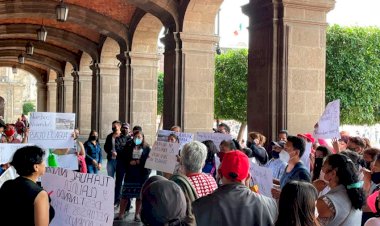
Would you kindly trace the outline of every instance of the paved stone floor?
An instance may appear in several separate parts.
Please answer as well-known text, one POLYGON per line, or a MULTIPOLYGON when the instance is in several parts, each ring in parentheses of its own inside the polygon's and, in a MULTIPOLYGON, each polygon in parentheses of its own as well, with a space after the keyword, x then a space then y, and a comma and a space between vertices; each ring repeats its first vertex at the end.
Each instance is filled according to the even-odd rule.
MULTIPOLYGON (((122 220, 115 220, 113 224, 113 226, 124 226, 128 225, 133 226, 140 226, 144 225, 140 222, 135 222, 134 219, 135 210, 134 205, 134 201, 132 201, 133 207, 130 211, 128 215, 122 220)), ((115 216, 117 216, 118 210, 115 209, 115 216)))

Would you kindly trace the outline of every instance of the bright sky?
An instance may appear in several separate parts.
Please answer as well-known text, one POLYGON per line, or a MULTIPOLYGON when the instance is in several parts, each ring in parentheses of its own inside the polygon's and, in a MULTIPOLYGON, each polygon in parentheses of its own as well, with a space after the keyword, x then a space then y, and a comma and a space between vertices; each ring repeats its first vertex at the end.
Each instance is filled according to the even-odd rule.
MULTIPOLYGON (((380 0, 336 0, 335 8, 327 14, 327 22, 330 24, 337 24, 345 26, 376 26, 380 27, 380 0)), ((223 47, 247 46, 248 40, 248 32, 246 28, 249 24, 248 19, 241 11, 241 6, 247 4, 250 0, 225 0, 221 7, 220 18, 220 45, 223 47), (242 24, 242 30, 238 27, 242 24), (233 34, 236 30, 238 34, 233 34)))

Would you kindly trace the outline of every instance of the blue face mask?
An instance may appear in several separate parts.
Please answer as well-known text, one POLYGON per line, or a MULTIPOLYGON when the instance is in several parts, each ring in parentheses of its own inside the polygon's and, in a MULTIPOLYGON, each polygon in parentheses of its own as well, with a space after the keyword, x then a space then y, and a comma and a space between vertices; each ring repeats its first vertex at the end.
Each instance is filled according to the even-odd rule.
POLYGON ((135 140, 134 138, 134 142, 136 145, 140 145, 142 142, 142 140, 138 138, 136 138, 135 140))

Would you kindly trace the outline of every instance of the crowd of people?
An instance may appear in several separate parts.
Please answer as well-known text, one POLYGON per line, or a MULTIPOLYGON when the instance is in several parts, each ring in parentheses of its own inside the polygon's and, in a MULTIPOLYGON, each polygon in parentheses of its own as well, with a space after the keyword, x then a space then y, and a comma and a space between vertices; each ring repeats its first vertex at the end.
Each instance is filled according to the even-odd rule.
MULTIPOLYGON (((310 134, 289 135, 286 130, 280 131, 276 140, 268 142, 263 134, 256 132, 249 132, 246 143, 235 139, 223 140, 219 145, 210 140, 188 142, 178 152, 176 170, 172 173, 156 172, 160 175, 151 176, 151 170, 144 167, 152 146, 146 142, 143 130, 140 126, 134 126, 130 131, 130 124, 114 121, 112 125, 112 131, 107 137, 104 145, 107 161, 106 169, 108 176, 115 178, 115 190, 114 205, 118 212, 115 219, 123 220, 128 213, 135 198, 135 213, 134 220, 149 225, 191 226, 196 225, 236 225, 315 226, 369 226, 380 225, 380 150, 371 146, 367 139, 350 135, 342 130, 340 138, 332 139, 331 144, 322 139, 316 139, 310 134), (252 163, 271 169, 273 180, 272 197, 265 196, 252 184, 250 167, 252 163)), ((11 219, 19 225, 47 225, 54 216, 54 211, 49 204, 49 196, 37 183, 37 178, 44 174, 43 150, 35 146, 18 149, 10 163, 21 177, 6 182, 0 189, 0 200, 12 205, 1 205, 0 214, 10 214, 5 219, 11 219), (26 218, 16 219, 20 205, 26 218)), ((74 148, 61 150, 64 154, 77 153, 80 171, 97 174, 102 167, 103 157, 97 131, 91 131, 87 140, 84 144, 78 141, 79 131, 75 130, 72 137, 76 140, 74 148)), ((28 130, 25 122, 25 128, 19 130, 16 124, 6 124, 0 121, 1 142, 27 142, 28 130)), ((167 142, 179 142, 178 133, 182 129, 177 126, 173 126, 167 142)), ((229 134, 231 130, 227 124, 221 122, 214 131, 218 133, 229 134)))

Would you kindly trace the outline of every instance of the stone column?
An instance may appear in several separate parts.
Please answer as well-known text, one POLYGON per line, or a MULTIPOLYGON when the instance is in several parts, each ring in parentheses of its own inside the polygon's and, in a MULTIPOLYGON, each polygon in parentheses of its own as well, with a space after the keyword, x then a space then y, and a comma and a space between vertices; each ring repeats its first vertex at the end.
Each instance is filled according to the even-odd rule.
POLYGON ((334 6, 335 2, 330 0, 302 1, 296 0, 278 1, 264 1, 250 0, 249 4, 243 7, 243 11, 250 17, 249 67, 248 71, 248 131, 260 131, 267 136, 269 140, 276 139, 278 131, 282 129, 287 129, 294 134, 312 131, 325 106, 325 71, 326 33, 326 15, 334 6))
POLYGON ((47 111, 50 112, 56 112, 57 110, 57 83, 52 81, 49 81, 47 84, 47 111))
POLYGON ((113 121, 119 119, 119 69, 117 66, 104 64, 99 64, 100 73, 100 77, 99 85, 101 96, 100 95, 99 122, 99 134, 100 138, 105 138, 111 131, 111 125, 113 121))
POLYGON ((157 79, 158 61, 158 54, 141 53, 137 52, 131 52, 131 65, 133 72, 133 116, 131 121, 132 125, 138 125, 142 126, 145 136, 145 138, 149 144, 153 144, 155 139, 157 118, 157 85, 158 77, 157 79))
POLYGON ((82 135, 87 135, 90 133, 91 129, 91 121, 92 113, 91 109, 92 105, 92 76, 91 72, 80 71, 79 73, 78 71, 79 76, 78 89, 78 94, 79 98, 78 102, 78 113, 77 115, 79 120, 78 121, 78 128, 79 128, 82 135))
POLYGON ((99 63, 95 63, 90 66, 90 68, 92 71, 92 88, 91 97, 92 95, 91 102, 91 129, 94 130, 99 131, 99 122, 100 103, 100 96, 101 92, 100 87, 100 70, 98 64, 99 63))
POLYGON ((203 35, 188 33, 181 33, 180 35, 182 42, 183 59, 184 71, 183 75, 184 87, 184 129, 186 132, 211 131, 213 125, 214 115, 214 84, 215 62, 215 45, 218 41, 218 37, 214 35, 203 35))
POLYGON ((56 80, 57 86, 57 112, 64 112, 65 101, 64 94, 64 80, 62 76, 58 76, 56 80))
POLYGON ((40 112, 46 112, 47 110, 47 101, 48 103, 47 94, 47 88, 46 84, 41 83, 37 83, 37 111, 40 112))
POLYGON ((67 113, 72 113, 73 111, 73 77, 71 76, 66 76, 68 77, 63 77, 64 93, 64 112, 67 113))
POLYGON ((117 55, 117 59, 120 61, 119 68, 120 85, 119 86, 119 119, 123 122, 131 122, 132 120, 132 97, 133 93, 132 88, 132 77, 129 52, 126 51, 125 53, 120 53, 122 54, 117 55))
POLYGON ((73 96, 72 94, 73 102, 73 111, 76 115, 76 127, 78 127, 80 118, 79 111, 80 99, 80 88, 79 79, 79 75, 77 71, 73 71, 71 74, 71 75, 73 78, 73 96))

